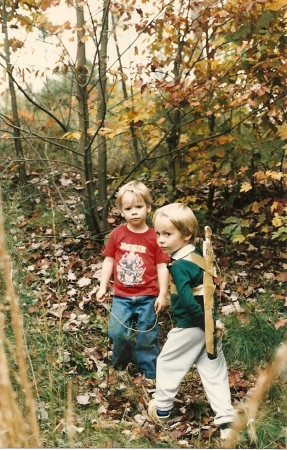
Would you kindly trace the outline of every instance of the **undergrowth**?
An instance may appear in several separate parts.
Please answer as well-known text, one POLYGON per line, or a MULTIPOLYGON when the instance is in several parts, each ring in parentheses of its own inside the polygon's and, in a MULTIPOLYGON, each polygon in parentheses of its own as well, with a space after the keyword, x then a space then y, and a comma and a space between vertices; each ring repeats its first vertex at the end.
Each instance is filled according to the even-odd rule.
POLYGON ((259 368, 267 364, 272 358, 276 349, 284 339, 286 332, 284 327, 276 329, 274 325, 278 318, 276 311, 273 315, 262 310, 261 312, 252 311, 238 315, 232 315, 223 319, 227 329, 224 345, 224 353, 229 364, 235 364, 244 369, 250 374, 259 368))
MULTIPOLYGON (((216 434, 204 435, 207 418, 212 415, 195 369, 191 370, 183 381, 174 414, 182 414, 180 408, 188 403, 185 416, 191 425, 191 430, 184 435, 179 431, 183 424, 179 422, 178 432, 169 433, 164 432, 145 422, 140 422, 151 394, 142 386, 135 385, 133 377, 128 371, 118 372, 113 371, 108 356, 110 348, 107 338, 107 326, 108 312, 90 302, 80 307, 81 296, 69 304, 62 314, 58 314, 67 290, 72 288, 63 279, 56 259, 47 272, 42 274, 42 279, 30 273, 28 268, 36 260, 35 252, 41 253, 41 258, 51 261, 48 249, 31 248, 25 229, 35 232, 44 225, 62 231, 64 217, 41 204, 40 217, 27 206, 29 197, 7 192, 5 204, 5 223, 7 247, 13 261, 13 278, 18 291, 23 323, 23 334, 26 346, 29 375, 33 389, 41 440, 43 447, 67 448, 72 446, 76 448, 100 447, 105 448, 179 448, 188 446, 192 448, 221 448, 216 434), (45 279, 53 279, 50 299, 46 299, 45 279), (65 329, 64 324, 71 323, 73 315, 81 323, 78 327, 65 329), (25 224, 27 216, 34 219, 25 224)), ((286 317, 286 311, 274 297, 274 284, 266 282, 264 294, 257 296, 253 301, 241 303, 242 311, 223 317, 226 328, 224 340, 224 349, 229 368, 240 372, 244 380, 254 380, 259 372, 273 357, 275 348, 286 338, 286 326, 276 328, 275 325, 279 318, 286 317)), ((287 415, 286 396, 286 374, 274 382, 270 390, 266 393, 255 422, 257 441, 252 444, 246 429, 241 433, 237 448, 281 448, 286 441, 287 415)), ((25 410, 25 399, 19 383, 17 365, 13 356, 14 348, 14 338, 10 318, 9 303, 5 299, 1 306, 6 316, 6 345, 11 375, 19 404, 25 410)), ((161 345, 171 325, 169 310, 161 318, 161 345)), ((248 393, 248 387, 242 394, 242 388, 236 386, 236 392, 232 394, 236 404, 242 406, 248 393)), ((101 250, 88 247, 80 250, 87 260, 95 254, 100 258, 101 250)), ((77 265, 77 247, 83 245, 76 240, 70 244, 77 265)), ((5 282, 0 278, 1 297, 5 297, 5 282)), ((60 242, 52 239, 53 244, 60 242)))

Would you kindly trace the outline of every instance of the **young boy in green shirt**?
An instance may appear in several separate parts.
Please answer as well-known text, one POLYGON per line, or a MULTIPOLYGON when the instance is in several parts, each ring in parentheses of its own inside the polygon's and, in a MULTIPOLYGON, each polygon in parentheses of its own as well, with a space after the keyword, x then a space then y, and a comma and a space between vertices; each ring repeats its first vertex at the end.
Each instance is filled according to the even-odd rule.
POLYGON ((197 220, 190 208, 180 203, 174 203, 159 208, 154 215, 153 222, 157 237, 158 244, 164 253, 170 254, 172 262, 169 267, 171 277, 177 292, 171 294, 171 302, 172 312, 176 327, 169 332, 168 337, 157 360, 156 383, 155 398, 150 401, 148 409, 149 416, 157 423, 162 424, 168 422, 174 399, 179 389, 180 383, 194 363, 200 375, 208 399, 215 414, 214 423, 220 426, 221 439, 227 439, 233 419, 234 411, 231 402, 227 368, 221 345, 221 338, 217 343, 217 358, 212 360, 208 358, 205 346, 204 317, 204 311, 203 296, 198 288, 203 282, 203 270, 196 264, 183 258, 192 252, 199 253, 194 246, 198 227, 197 220))

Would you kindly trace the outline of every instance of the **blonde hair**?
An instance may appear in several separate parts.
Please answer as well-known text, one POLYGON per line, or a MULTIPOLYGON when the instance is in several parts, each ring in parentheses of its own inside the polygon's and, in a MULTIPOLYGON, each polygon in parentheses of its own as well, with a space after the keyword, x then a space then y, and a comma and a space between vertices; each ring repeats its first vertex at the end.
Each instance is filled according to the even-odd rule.
POLYGON ((120 210, 122 209, 122 201, 123 197, 126 192, 132 192, 136 198, 137 199, 143 199, 145 203, 148 207, 152 205, 152 200, 150 192, 148 188, 141 182, 135 180, 129 182, 121 187, 118 192, 117 197, 117 203, 120 210))
POLYGON ((155 213, 153 219, 153 225, 157 217, 162 216, 168 217, 172 224, 179 230, 180 234, 184 237, 191 235, 190 243, 195 244, 198 228, 198 222, 193 212, 189 207, 182 203, 173 203, 164 206, 158 209, 155 213))

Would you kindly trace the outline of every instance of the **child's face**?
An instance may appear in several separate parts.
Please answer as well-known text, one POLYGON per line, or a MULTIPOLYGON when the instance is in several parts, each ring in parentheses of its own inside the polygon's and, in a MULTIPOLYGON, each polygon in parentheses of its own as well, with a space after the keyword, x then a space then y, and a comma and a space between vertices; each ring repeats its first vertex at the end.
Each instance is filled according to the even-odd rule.
POLYGON ((155 220, 154 226, 157 236, 157 241, 159 246, 163 251, 165 253, 173 253, 189 244, 191 236, 183 237, 180 232, 173 224, 168 217, 164 216, 157 216, 155 220))
POLYGON ((137 197, 131 192, 128 191, 124 193, 122 200, 122 205, 121 214, 125 219, 131 230, 139 231, 147 225, 145 223, 147 215, 151 210, 151 207, 146 205, 145 201, 141 197, 137 197))

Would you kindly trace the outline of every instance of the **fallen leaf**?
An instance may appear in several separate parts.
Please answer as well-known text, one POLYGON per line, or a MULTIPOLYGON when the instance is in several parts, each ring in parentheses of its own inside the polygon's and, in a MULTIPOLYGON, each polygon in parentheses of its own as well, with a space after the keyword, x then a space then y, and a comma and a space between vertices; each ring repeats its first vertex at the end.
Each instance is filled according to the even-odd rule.
POLYGON ((232 292, 230 298, 233 302, 236 301, 237 301, 238 297, 236 293, 234 292, 232 292))
POLYGON ((47 309, 47 314, 48 313, 56 317, 62 318, 61 317, 63 316, 63 313, 67 307, 67 303, 63 303, 65 304, 56 304, 52 306, 54 307, 48 310, 47 309))
POLYGON ((283 272, 282 272, 278 274, 275 278, 276 281, 280 281, 285 282, 287 281, 287 271, 283 272))
POLYGON ((233 304, 235 308, 236 311, 238 312, 242 312, 243 310, 240 305, 238 301, 235 301, 233 304))
POLYGON ((101 414, 106 414, 107 410, 107 408, 103 405, 101 405, 98 409, 98 413, 101 414))
POLYGON ((248 182, 243 182, 240 189, 240 192, 247 192, 252 189, 252 185, 248 182))
POLYGON ((232 313, 235 312, 235 307, 232 305, 225 305, 227 306, 223 306, 221 310, 222 314, 227 315, 232 313))
POLYGON ((85 430, 84 429, 83 427, 79 427, 81 428, 74 426, 76 425, 66 425, 65 430, 66 431, 70 432, 73 431, 80 433, 81 433, 85 430))
POLYGON ((274 325, 277 330, 282 327, 286 325, 287 321, 287 319, 283 318, 279 318, 275 324, 274 325))
POLYGON ((189 442, 186 440, 179 440, 178 443, 179 445, 183 445, 184 446, 189 447, 189 442))
POLYGON ((140 374, 136 376, 134 380, 134 384, 138 385, 142 385, 141 384, 143 380, 143 376, 140 374))
POLYGON ((91 284, 91 279, 86 277, 82 277, 82 278, 78 280, 77 284, 81 287, 87 286, 87 285, 91 284))
POLYGON ((143 424, 146 420, 146 419, 143 415, 139 414, 136 414, 134 417, 135 422, 141 424, 143 424))
POLYGON ((86 405, 90 403, 90 395, 88 394, 81 394, 76 397, 77 401, 78 404, 82 405, 86 405))
POLYGON ((269 280, 274 280, 275 278, 275 277, 274 273, 269 273, 265 272, 263 276, 265 276, 263 277, 269 280))
POLYGON ((235 370, 230 370, 228 378, 229 378, 229 383, 230 387, 233 387, 239 383, 242 379, 242 378, 240 374, 237 370, 233 369, 235 370))
POLYGON ((64 178, 63 176, 62 178, 59 179, 61 180, 59 180, 62 186, 65 187, 70 185, 71 183, 72 185, 72 180, 64 178))
POLYGON ((67 277, 70 281, 78 280, 77 279, 77 278, 75 274, 70 270, 69 271, 67 277))

